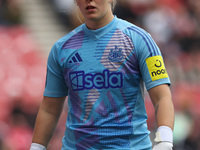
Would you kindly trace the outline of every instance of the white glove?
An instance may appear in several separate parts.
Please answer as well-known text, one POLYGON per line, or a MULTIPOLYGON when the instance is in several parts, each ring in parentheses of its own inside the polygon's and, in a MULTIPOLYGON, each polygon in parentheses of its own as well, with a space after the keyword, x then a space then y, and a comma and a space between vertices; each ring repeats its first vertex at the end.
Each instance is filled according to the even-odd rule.
POLYGON ((166 142, 161 142, 159 143, 158 143, 154 146, 152 150, 173 150, 172 147, 173 147, 172 143, 166 142))
POLYGON ((173 144, 173 133, 172 129, 166 126, 160 126, 157 130, 155 139, 153 140, 157 143, 154 146, 152 150, 172 150, 173 144))
POLYGON ((46 147, 40 144, 34 143, 32 143, 30 149, 31 150, 46 150, 46 147))

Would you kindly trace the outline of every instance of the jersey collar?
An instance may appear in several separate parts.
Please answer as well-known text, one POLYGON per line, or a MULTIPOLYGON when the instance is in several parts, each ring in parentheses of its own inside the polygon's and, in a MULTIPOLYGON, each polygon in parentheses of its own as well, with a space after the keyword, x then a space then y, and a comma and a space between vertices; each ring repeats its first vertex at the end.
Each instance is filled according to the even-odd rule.
POLYGON ((116 26, 117 17, 115 16, 114 18, 110 23, 103 27, 99 29, 95 30, 91 30, 87 28, 86 24, 83 24, 83 30, 87 35, 95 40, 97 40, 103 36, 111 30, 116 26))

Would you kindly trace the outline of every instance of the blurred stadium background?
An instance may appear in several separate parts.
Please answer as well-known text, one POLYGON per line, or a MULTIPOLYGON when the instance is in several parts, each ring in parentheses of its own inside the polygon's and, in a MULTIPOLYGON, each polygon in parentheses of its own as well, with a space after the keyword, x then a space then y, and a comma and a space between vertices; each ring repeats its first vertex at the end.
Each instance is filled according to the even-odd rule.
MULTIPOLYGON (((38 110, 42 97, 45 82, 46 66, 46 60, 49 52, 54 42, 79 25, 82 18, 74 5, 73 0, 1 0, 0 3, 0 150, 28 150, 30 146, 36 114, 38 110)), ((119 17, 127 20, 147 30, 152 36, 160 48, 162 52, 166 66, 172 82, 171 88, 176 112, 176 117, 174 133, 174 150, 200 150, 200 0, 118 0, 118 4, 114 12, 119 17)), ((64 133, 64 126, 66 119, 67 103, 57 128, 49 146, 48 150, 56 150, 61 148, 61 139, 64 133)), ((146 94, 146 107, 148 115, 148 122, 151 133, 150 137, 153 141, 155 128, 154 109, 149 99, 148 94, 146 94)))

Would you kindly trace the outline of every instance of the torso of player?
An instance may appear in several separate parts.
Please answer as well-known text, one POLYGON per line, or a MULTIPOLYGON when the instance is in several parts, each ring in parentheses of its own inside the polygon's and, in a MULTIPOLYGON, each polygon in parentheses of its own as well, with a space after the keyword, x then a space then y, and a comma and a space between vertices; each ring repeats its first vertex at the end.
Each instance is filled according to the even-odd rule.
POLYGON ((82 31, 78 33, 67 42, 63 46, 61 61, 66 83, 68 87, 71 91, 77 91, 81 92, 82 91, 96 89, 101 91, 105 89, 114 89, 114 90, 125 87, 124 83, 128 81, 131 74, 139 75, 139 71, 138 64, 136 56, 134 52, 134 46, 130 38, 124 34, 119 30, 116 29, 111 31, 102 37, 100 39, 96 40, 84 34, 84 32, 82 31))
POLYGON ((113 23, 111 28, 105 32, 104 30, 98 31, 91 31, 88 34, 87 31, 81 30, 65 41, 58 53, 61 69, 62 67, 65 82, 68 88, 68 105, 69 103, 68 119, 66 125, 66 143, 70 142, 68 134, 72 134, 76 141, 82 140, 76 144, 77 149, 81 147, 86 143, 89 143, 90 147, 97 147, 101 145, 102 149, 112 147, 121 149, 130 147, 140 140, 140 136, 134 136, 134 124, 133 122, 135 118, 141 117, 143 118, 135 123, 140 127, 136 130, 141 130, 141 135, 143 139, 147 139, 148 143, 150 143, 148 138, 147 138, 149 133, 146 126, 146 114, 143 102, 140 83, 142 79, 136 54, 133 40, 121 30, 115 27, 113 23), (95 36, 98 32, 101 36, 95 36), (122 143, 119 143, 119 138, 122 143))

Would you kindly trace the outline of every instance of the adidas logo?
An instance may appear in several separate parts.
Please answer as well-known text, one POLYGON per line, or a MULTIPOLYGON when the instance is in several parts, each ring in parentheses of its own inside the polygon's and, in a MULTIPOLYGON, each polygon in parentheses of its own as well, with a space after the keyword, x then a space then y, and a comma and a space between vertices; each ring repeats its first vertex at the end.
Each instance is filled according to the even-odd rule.
POLYGON ((81 62, 83 61, 78 52, 74 54, 74 57, 73 55, 69 61, 69 64, 81 62))

